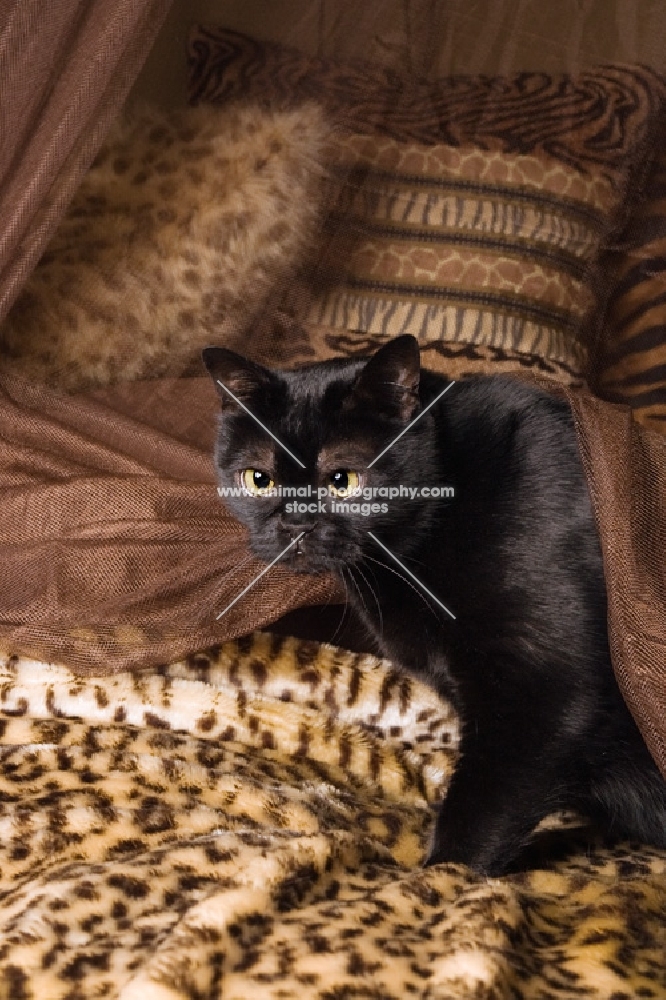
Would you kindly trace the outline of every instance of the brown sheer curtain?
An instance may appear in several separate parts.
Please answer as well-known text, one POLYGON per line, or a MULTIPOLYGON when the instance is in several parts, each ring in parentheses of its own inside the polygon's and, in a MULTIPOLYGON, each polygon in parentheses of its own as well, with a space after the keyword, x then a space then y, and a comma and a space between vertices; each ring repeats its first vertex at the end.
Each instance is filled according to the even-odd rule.
MULTIPOLYGON (((333 581, 294 577, 283 566, 257 584, 250 602, 235 602, 238 596, 257 576, 262 565, 249 557, 245 532, 228 514, 216 495, 212 459, 217 400, 209 378, 156 383, 148 394, 123 384, 93 397, 69 397, 6 372, 0 360, 0 638, 4 650, 65 662, 79 671, 107 672, 165 662, 256 628, 309 601, 323 604, 339 595, 333 581)), ((0 320, 4 317, 40 257, 138 73, 172 2, 167 0, 0 0, 0 320)))
POLYGON ((172 0, 47 0, 0 0, 0 320, 5 316, 60 220, 81 178, 92 161, 113 118, 123 102, 150 49, 172 0))

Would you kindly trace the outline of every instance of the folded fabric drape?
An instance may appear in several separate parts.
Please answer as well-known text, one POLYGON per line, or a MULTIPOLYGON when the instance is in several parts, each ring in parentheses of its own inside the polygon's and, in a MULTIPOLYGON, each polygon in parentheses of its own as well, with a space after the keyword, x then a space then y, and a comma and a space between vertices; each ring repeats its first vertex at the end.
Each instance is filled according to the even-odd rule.
POLYGON ((0 320, 4 317, 54 231, 82 177, 90 165, 115 114, 119 110, 154 41, 172 0, 48 0, 0 0, 0 320))
POLYGON ((0 643, 3 649, 69 665, 78 672, 101 674, 162 664, 261 627, 300 606, 344 599, 342 586, 331 578, 296 575, 277 563, 240 600, 236 600, 266 567, 248 551, 246 530, 226 510, 216 493, 212 455, 218 400, 209 377, 154 382, 126 384, 99 391, 92 396, 67 397, 14 377, 0 374, 0 643))
MULTIPOLYGON (((0 371, 0 636, 4 647, 43 659, 65 661, 79 671, 105 673, 161 663, 249 631, 299 606, 337 598, 340 587, 333 581, 295 578, 278 565, 218 621, 217 617, 263 569, 248 551, 245 530, 227 513, 216 495, 212 459, 217 402, 209 378, 119 387, 95 398, 70 398, 0 371)), ((0 320, 4 317, 47 244, 143 64, 172 0, 51 0, 46 11, 42 0, 0 0, 0 320)))

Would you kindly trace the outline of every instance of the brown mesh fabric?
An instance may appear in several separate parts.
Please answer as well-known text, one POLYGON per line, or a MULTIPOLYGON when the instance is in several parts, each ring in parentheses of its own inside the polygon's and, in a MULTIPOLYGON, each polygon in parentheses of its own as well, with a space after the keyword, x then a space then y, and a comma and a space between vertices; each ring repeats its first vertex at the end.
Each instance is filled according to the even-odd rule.
POLYGON ((294 576, 278 563, 218 621, 217 617, 265 567, 248 554, 246 532, 226 511, 216 495, 212 459, 217 398, 209 378, 165 380, 144 395, 136 383, 98 392, 95 398, 57 396, 44 387, 0 376, 0 640, 3 647, 41 659, 65 662, 79 672, 105 673, 164 662, 251 631, 299 605, 340 599, 337 585, 331 579, 294 576))
POLYGON ((0 186, 0 319, 6 313, 46 245, 144 61, 172 0, 49 0, 48 11, 42 0, 0 0, 0 93, 1 97, 0 186))
POLYGON ((625 700, 657 765, 666 778, 666 438, 638 424, 629 406, 602 401, 584 388, 562 385, 534 373, 520 373, 520 377, 565 398, 571 407, 579 446, 600 537, 608 597, 608 629, 614 673, 625 700))
POLYGON ((627 407, 610 405, 589 394, 569 390, 567 394, 574 415, 582 457, 595 510, 601 540, 608 593, 608 624, 614 670, 623 695, 655 760, 666 778, 666 438, 639 426, 627 407))

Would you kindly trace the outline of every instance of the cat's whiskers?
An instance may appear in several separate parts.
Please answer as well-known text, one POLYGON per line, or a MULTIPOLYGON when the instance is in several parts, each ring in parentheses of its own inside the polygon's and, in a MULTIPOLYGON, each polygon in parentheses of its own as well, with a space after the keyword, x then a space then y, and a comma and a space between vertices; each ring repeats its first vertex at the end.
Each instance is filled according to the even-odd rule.
POLYGON ((355 590, 359 597, 359 599, 367 615, 369 616, 369 611, 360 589, 357 582, 354 578, 353 574, 352 567, 348 566, 346 568, 349 575, 350 580, 353 585, 355 590))
POLYGON ((339 623, 329 641, 332 645, 343 625, 349 608, 349 592, 344 574, 344 567, 341 567, 341 571, 340 575, 345 591, 345 601, 341 618, 339 623))
POLYGON ((426 599, 425 594, 420 590, 405 576, 391 566, 365 553, 364 558, 372 562, 376 563, 383 568, 393 573, 406 583, 421 599, 428 609, 432 612, 435 617, 439 620, 439 616, 430 603, 426 599))
MULTIPOLYGON (((357 570, 373 597, 377 606, 379 621, 379 635, 383 638, 383 616, 379 600, 376 592, 370 583, 359 565, 355 565, 353 568, 357 570)), ((353 580, 352 570, 352 567, 350 567, 350 574, 353 580)))

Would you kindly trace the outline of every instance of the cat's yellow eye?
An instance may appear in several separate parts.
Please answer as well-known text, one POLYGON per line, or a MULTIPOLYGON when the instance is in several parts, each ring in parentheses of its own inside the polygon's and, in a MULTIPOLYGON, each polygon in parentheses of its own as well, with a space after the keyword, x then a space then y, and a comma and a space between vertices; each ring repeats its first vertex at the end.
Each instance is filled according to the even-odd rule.
POLYGON ((344 498, 354 494, 360 485, 360 477, 356 471, 345 469, 337 469, 330 475, 328 484, 331 492, 333 495, 344 498))
POLYGON ((264 495, 274 487, 274 482, 268 474, 260 470, 252 468, 246 468, 241 473, 241 479, 242 487, 249 493, 256 496, 264 495))

